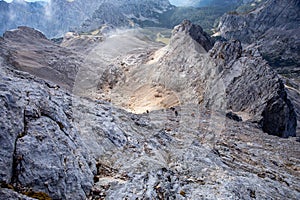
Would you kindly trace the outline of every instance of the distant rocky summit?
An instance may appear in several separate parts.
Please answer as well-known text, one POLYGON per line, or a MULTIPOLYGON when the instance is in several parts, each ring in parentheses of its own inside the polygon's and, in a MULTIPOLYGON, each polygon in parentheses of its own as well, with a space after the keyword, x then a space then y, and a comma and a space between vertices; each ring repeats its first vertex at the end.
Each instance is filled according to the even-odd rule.
POLYGON ((86 31, 88 32, 92 30, 98 29, 103 25, 107 24, 116 27, 120 28, 135 27, 148 22, 155 24, 159 24, 159 18, 161 14, 173 8, 168 0, 159 1, 155 0, 145 1, 129 0, 131 1, 114 0, 116 1, 109 1, 105 2, 99 6, 99 8, 94 11, 91 17, 85 20, 77 30, 78 31, 86 31))

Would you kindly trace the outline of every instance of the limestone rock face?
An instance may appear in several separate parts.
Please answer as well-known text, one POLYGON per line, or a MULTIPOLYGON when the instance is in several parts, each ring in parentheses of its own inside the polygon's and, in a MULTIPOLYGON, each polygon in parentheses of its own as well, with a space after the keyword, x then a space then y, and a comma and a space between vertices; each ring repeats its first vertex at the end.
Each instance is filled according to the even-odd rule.
POLYGON ((220 19, 219 29, 223 37, 227 39, 237 39, 244 43, 250 44, 253 43, 258 47, 263 56, 271 66, 278 69, 281 73, 293 72, 300 65, 299 61, 300 59, 299 54, 300 40, 298 36, 300 31, 299 25, 300 17, 300 2, 297 0, 284 0, 280 1, 276 0, 272 0, 266 2, 256 9, 248 13, 242 14, 232 13, 234 14, 226 14, 220 19))
POLYGON ((71 125, 72 113, 70 108, 71 104, 71 98, 67 93, 57 90, 48 83, 38 79, 27 73, 15 71, 7 68, 7 64, 1 61, 0 77, 1 81, 1 110, 1 150, 1 182, 12 183, 18 191, 24 188, 31 189, 36 192, 43 192, 49 194, 52 198, 75 199, 85 199, 93 185, 93 174, 95 171, 95 162, 87 150, 79 137, 77 130, 71 125))
POLYGON ((297 117, 297 129, 296 131, 298 137, 300 134, 300 125, 299 127, 300 121, 300 87, 300 83, 292 80, 285 77, 282 77, 284 81, 285 87, 287 88, 288 96, 291 100, 295 108, 296 113, 297 117))

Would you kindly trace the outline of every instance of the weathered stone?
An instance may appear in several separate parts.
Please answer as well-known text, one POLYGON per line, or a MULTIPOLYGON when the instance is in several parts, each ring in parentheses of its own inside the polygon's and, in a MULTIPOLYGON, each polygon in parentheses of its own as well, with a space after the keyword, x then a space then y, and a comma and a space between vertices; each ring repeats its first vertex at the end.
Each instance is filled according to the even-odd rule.
MULTIPOLYGON (((297 124, 295 111, 293 106, 288 97, 281 79, 276 74, 261 57, 257 49, 250 46, 242 52, 241 44, 237 41, 232 41, 228 42, 217 43, 211 51, 211 57, 216 58, 217 65, 224 69, 217 75, 219 84, 225 88, 225 94, 224 101, 226 101, 226 109, 232 110, 235 112, 247 111, 254 122, 258 122, 267 133, 283 137, 296 136, 296 128, 297 124)), ((210 106, 220 99, 214 99, 216 90, 213 89, 206 93, 207 102, 210 106)))
POLYGON ((2 88, 1 95, 1 103, 3 107, 1 117, 1 181, 14 184, 19 187, 26 188, 31 188, 35 191, 45 192, 53 198, 74 199, 85 199, 89 193, 93 183, 93 173, 95 169, 95 162, 87 150, 79 137, 77 130, 72 126, 70 116, 71 104, 71 99, 69 95, 62 91, 51 88, 44 82, 39 83, 34 81, 35 78, 25 73, 20 72, 16 73, 7 69, 6 64, 2 62, 0 72, 2 88), (27 75, 31 79, 26 79, 27 75))

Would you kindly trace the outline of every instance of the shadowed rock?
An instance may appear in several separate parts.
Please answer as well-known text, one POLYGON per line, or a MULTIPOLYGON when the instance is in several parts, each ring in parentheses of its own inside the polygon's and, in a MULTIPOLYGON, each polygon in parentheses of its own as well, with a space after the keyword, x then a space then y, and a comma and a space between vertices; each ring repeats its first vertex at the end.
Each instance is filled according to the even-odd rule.
MULTIPOLYGON (((234 111, 235 112, 246 112, 251 116, 249 119, 260 124, 265 132, 282 137, 296 136, 296 116, 294 108, 290 100, 288 99, 287 94, 281 79, 277 75, 262 58, 256 48, 250 46, 243 51, 239 41, 231 41, 229 42, 218 42, 210 52, 210 56, 214 58, 218 66, 222 68, 221 72, 216 76, 224 85, 226 92, 226 97, 225 97, 227 104, 226 108, 234 111)), ((215 90, 210 90, 212 94, 205 93, 212 98, 207 97, 209 102, 218 100, 214 98, 215 90)))

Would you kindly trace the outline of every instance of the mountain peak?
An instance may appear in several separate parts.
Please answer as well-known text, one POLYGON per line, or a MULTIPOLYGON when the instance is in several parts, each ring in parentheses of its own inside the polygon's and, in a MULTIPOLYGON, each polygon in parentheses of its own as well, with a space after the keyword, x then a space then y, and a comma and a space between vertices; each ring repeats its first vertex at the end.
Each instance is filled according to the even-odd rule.
POLYGON ((18 40, 21 38, 30 38, 28 39, 32 40, 32 38, 48 40, 44 34, 38 31, 33 28, 28 27, 24 26, 20 26, 16 29, 10 30, 5 32, 3 35, 4 38, 6 39, 13 40, 17 39, 18 40))
POLYGON ((175 36, 179 33, 184 33, 182 34, 188 35, 194 40, 197 42, 207 51, 211 49, 213 45, 213 42, 210 36, 205 32, 203 30, 201 26, 194 24, 190 21, 185 19, 182 23, 175 27, 174 28, 172 32, 172 36, 174 37, 175 36))

